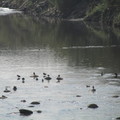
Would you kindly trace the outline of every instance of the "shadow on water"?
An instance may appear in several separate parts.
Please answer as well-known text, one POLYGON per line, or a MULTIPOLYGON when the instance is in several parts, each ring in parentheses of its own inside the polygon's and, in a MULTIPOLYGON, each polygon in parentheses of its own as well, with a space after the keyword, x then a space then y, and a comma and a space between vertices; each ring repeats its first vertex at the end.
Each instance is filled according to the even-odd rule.
POLYGON ((67 61, 69 66, 74 66, 78 67, 82 66, 89 67, 99 67, 108 68, 110 73, 111 72, 120 72, 120 57, 119 53, 120 49, 120 32, 119 30, 114 28, 115 29, 105 27, 105 28, 100 26, 88 24, 86 24, 79 22, 64 22, 54 23, 48 24, 50 23, 41 20, 37 21, 29 17, 20 15, 10 15, 8 16, 2 16, 0 19, 0 49, 14 50, 35 49, 44 49, 48 48, 56 52, 56 57, 65 58, 67 61))

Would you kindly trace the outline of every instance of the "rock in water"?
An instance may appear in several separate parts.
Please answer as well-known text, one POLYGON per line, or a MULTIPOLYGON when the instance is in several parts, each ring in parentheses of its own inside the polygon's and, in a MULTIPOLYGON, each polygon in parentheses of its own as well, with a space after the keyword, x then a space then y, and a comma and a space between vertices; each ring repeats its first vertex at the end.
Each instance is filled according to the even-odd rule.
POLYGON ((21 115, 27 116, 32 114, 34 113, 30 110, 24 109, 20 109, 19 111, 21 115))
POLYGON ((90 104, 89 106, 88 104, 88 108, 92 108, 93 109, 98 108, 98 105, 94 104, 90 104))
POLYGON ((36 105, 40 104, 40 102, 34 101, 35 102, 31 102, 31 104, 36 105))
POLYGON ((119 117, 117 118, 116 119, 116 120, 120 120, 120 117, 119 117))

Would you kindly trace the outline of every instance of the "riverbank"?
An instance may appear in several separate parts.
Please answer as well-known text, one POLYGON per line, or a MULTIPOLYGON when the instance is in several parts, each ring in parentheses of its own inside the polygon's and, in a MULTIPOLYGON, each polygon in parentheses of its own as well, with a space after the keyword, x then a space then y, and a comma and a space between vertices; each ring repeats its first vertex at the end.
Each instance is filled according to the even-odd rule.
POLYGON ((67 2, 67 0, 62 2, 51 0, 23 0, 25 1, 19 0, 20 1, 14 0, 3 0, 1 1, 0 2, 0 6, 3 7, 7 7, 17 9, 23 11, 23 13, 28 14, 32 16, 45 18, 54 18, 72 20, 78 21, 78 19, 91 22, 99 22, 97 23, 104 26, 109 25, 107 26, 119 27, 120 25, 120 1, 118 0, 115 1, 111 0, 112 1, 106 0, 107 1, 101 0, 92 1, 94 0, 77 1, 79 0, 74 1, 70 0, 72 1, 67 2))

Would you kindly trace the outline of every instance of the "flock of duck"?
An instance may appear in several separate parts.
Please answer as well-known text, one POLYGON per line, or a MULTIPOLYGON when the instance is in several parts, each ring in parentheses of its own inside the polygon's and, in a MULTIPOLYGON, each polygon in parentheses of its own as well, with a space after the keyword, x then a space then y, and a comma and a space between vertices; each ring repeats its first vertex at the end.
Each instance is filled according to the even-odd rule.
MULTIPOLYGON (((52 78, 52 77, 49 76, 51 75, 44 73, 43 72, 43 77, 42 82, 44 82, 44 80, 47 80, 49 83, 52 78)), ((39 75, 37 75, 34 71, 33 73, 30 77, 36 80, 37 82, 39 79, 39 75)), ((21 78, 23 84, 24 82, 25 84, 25 78, 20 76, 21 75, 17 75, 17 80, 20 80, 21 78)), ((59 74, 56 79, 57 80, 56 83, 60 83, 61 79, 62 81, 63 79, 59 74)), ((2 92, 7 92, 5 93, 10 92, 11 92, 9 88, 10 88, 10 86, 6 86, 4 91, 2 92)), ((15 92, 17 90, 17 86, 13 86, 12 90, 13 89, 15 92)), ((2 96, 3 99, 6 97, 2 96)))
MULTIPOLYGON (((49 83, 51 81, 49 80, 52 80, 52 78, 49 74, 43 73, 43 78, 40 80, 42 80, 42 84, 46 79, 49 83)), ((33 114, 31 113, 33 112, 25 109, 21 109, 19 110, 20 112, 21 113, 25 115, 33 114)), ((30 77, 36 80, 37 82, 39 79, 39 75, 37 75, 34 71, 33 73, 30 77)), ((17 75, 17 80, 22 80, 22 83, 25 83, 25 78, 23 77, 20 76, 22 75, 17 75)), ((59 75, 56 77, 56 83, 60 83, 62 79, 63 81, 63 78, 59 75)), ((93 87, 91 88, 91 92, 94 92, 92 93, 96 92, 96 90, 94 86, 86 85, 86 89, 87 88, 93 87)), ((2 92, 7 92, 5 93, 10 92, 11 92, 10 88, 9 90, 10 86, 6 86, 4 91, 2 92)), ((95 104, 89 104, 91 105, 87 107, 89 108, 97 108, 99 107, 95 104)), ((13 88, 13 91, 15 91, 17 90, 17 86, 13 86, 12 90, 13 88)), ((0 97, 0 99, 6 99, 7 97, 3 95, 0 97)), ((114 78, 118 78, 118 74, 116 73, 114 73, 114 78)), ((102 76, 106 75, 102 72, 101 75, 102 76)), ((76 95, 76 97, 82 97, 80 95, 76 95)), ((112 97, 116 97, 116 98, 120 96, 114 96, 112 97)), ((26 102, 24 101, 26 100, 22 101, 22 102, 26 102)), ((40 112, 41 114, 41 111, 40 112)))
MULTIPOLYGON (((50 75, 46 73, 43 73, 43 77, 42 82, 44 82, 44 80, 47 80, 49 83, 52 78, 51 76, 50 78, 50 75)), ((36 81, 39 80, 39 75, 37 75, 34 71, 33 73, 30 77, 36 80, 36 81)), ((21 79, 23 84, 24 82, 25 84, 25 79, 23 76, 22 79, 20 75, 17 75, 17 80, 20 80, 21 79)), ((59 74, 56 79, 57 80, 56 83, 60 83, 61 79, 62 81, 63 79, 59 74)), ((11 92, 9 89, 10 86, 6 86, 4 92, 11 92)), ((94 92, 96 91, 95 87, 93 85, 91 91, 94 92)), ((118 78, 118 74, 116 73, 114 73, 114 78, 118 78)), ((16 91, 17 90, 17 86, 13 86, 13 90, 16 91)), ((103 74, 105 73, 101 72, 101 76, 105 75, 103 74)), ((86 85, 86 87, 90 87, 90 85, 86 85)), ((4 94, 3 97, 2 95, 3 99, 5 98, 4 94)))

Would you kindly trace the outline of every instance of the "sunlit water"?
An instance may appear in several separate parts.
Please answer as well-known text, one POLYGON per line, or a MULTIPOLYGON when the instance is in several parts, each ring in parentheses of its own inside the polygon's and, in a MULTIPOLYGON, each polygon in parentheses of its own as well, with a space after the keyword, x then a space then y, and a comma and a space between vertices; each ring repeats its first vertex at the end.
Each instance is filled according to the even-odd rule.
POLYGON ((120 68, 120 38, 118 30, 103 30, 86 25, 86 26, 82 23, 74 22, 48 23, 44 21, 37 21, 33 19, 26 16, 16 15, 11 15, 7 16, 1 16, 0 19, 0 96, 4 95, 9 98, 4 99, 0 99, 0 120, 36 120, 40 119, 45 120, 113 120, 118 117, 120 117, 120 97, 115 98, 112 96, 120 96, 120 74, 119 76, 120 68), (19 113, 19 109, 23 109, 21 108, 32 110, 33 114, 29 116, 21 116, 19 113), (42 84, 43 72, 49 74, 53 79, 49 82, 45 80, 42 84), (86 106, 93 103, 97 104, 99 107, 96 109, 90 109, 86 106), (34 71, 39 77, 38 81, 30 77, 34 71), (34 107, 29 107, 32 101, 39 101, 41 105, 34 105, 34 107), (10 86, 11 93, 4 93, 5 86, 10 86), (22 83, 22 80, 17 80, 17 74, 25 78, 25 83, 22 83), (57 83, 56 77, 60 74, 63 79, 60 83, 57 83), (96 92, 93 93, 91 90, 93 85, 95 86, 96 92), (17 86, 17 92, 12 90, 13 86, 17 86), (113 78, 115 77, 114 73, 118 73, 118 78, 113 78), (41 110, 43 113, 37 113, 36 110, 41 110), (24 104, 21 100, 27 100, 24 104), (103 76, 101 76, 101 72, 104 72, 103 76), (80 95, 82 97, 76 97, 76 95, 80 95), (90 85, 90 87, 86 87, 86 85, 90 85))

